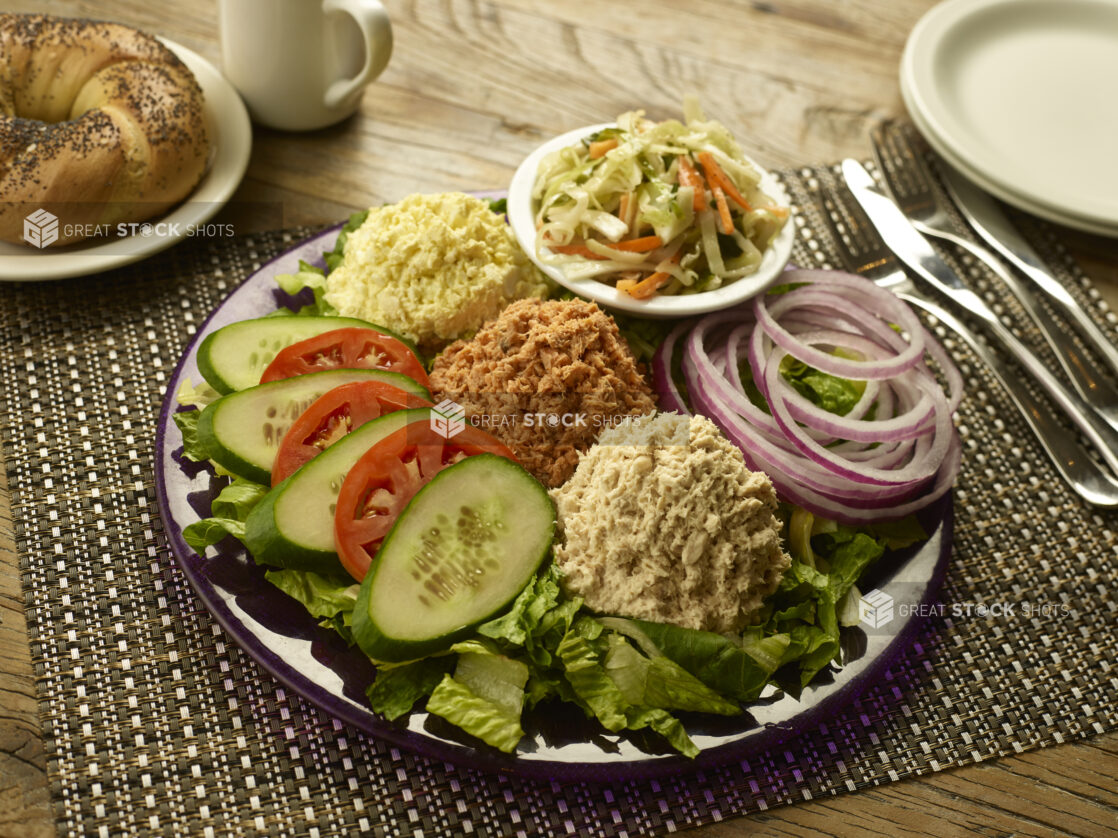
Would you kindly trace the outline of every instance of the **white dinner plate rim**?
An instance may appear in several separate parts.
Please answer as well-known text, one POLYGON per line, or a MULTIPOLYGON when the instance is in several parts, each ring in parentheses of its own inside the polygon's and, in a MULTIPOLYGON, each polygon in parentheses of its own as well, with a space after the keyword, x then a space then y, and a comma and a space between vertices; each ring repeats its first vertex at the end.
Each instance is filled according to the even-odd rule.
MULTIPOLYGON (((988 13, 1012 14, 1026 6, 1055 8, 1069 0, 948 0, 931 9, 915 26, 906 43, 901 63, 900 81, 902 93, 910 115, 922 125, 922 130, 939 150, 948 149, 955 162, 970 173, 979 172, 988 189, 1007 201, 1051 220, 1094 232, 1118 228, 1118 205, 1111 196, 1085 196, 1073 190, 1070 183, 1065 190, 1051 191, 1050 181, 1043 190, 1039 182, 1029 177, 1028 171, 1005 159, 985 152, 953 119, 934 69, 937 55, 950 48, 951 37, 970 21, 988 13)), ((1118 10, 1118 0, 1071 0, 1081 5, 1104 6, 1118 10)))
POLYGON ((205 98, 204 110, 215 148, 210 166, 199 185, 184 202, 150 224, 164 222, 169 233, 144 236, 140 234, 106 241, 94 240, 57 250, 36 250, 28 246, 0 242, 0 281, 21 282, 47 281, 99 273, 143 260, 189 236, 191 231, 210 220, 229 200, 242 180, 251 155, 252 131, 248 113, 238 93, 217 68, 201 55, 169 39, 159 39, 190 68, 202 88, 205 98))
MULTIPOLYGON (((1114 238, 1118 237, 1118 222, 1111 224, 1098 223, 1057 211, 1033 201, 1027 196, 1006 188, 1000 183, 993 181, 956 154, 951 147, 940 138, 915 109, 909 107, 909 114, 914 124, 936 153, 948 164, 979 187, 1008 204, 1050 222, 1091 234, 1114 238)), ((902 85, 902 92, 907 104, 908 98, 902 85)))

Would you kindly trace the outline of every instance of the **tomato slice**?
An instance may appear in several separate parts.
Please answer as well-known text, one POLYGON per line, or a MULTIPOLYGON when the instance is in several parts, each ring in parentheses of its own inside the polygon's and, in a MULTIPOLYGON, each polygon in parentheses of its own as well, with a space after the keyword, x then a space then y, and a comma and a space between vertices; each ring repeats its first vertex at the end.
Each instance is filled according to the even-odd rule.
POLYGON ((378 381, 359 381, 339 386, 329 391, 311 404, 291 426, 281 442, 272 467, 271 480, 274 487, 328 447, 362 424, 394 411, 409 408, 429 407, 431 402, 387 383, 378 381))
POLYGON ((382 369, 407 375, 423 386, 428 387, 428 378, 421 362, 407 345, 398 339, 370 328, 348 327, 329 331, 287 346, 278 353, 262 374, 261 383, 283 379, 314 372, 339 368, 382 369))
POLYGON ((397 517, 416 493, 439 472, 467 456, 486 452, 515 460, 512 451, 497 439, 469 425, 448 440, 433 430, 425 419, 410 424, 379 441, 359 459, 344 479, 338 497, 335 515, 335 544, 341 563, 356 581, 361 581, 367 573, 382 542, 391 529, 397 517))

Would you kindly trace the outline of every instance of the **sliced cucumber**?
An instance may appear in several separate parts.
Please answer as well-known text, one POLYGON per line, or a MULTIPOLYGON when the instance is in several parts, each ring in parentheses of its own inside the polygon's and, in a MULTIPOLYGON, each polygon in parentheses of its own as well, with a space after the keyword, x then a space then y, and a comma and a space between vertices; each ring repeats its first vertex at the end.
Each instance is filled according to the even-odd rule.
POLYGON ((415 351, 411 342, 380 326, 359 319, 333 316, 289 316, 279 315, 235 322, 219 329, 206 337, 199 346, 197 360, 199 371, 208 383, 220 393, 225 394, 249 388, 260 383, 261 375, 280 350, 295 343, 333 330, 350 327, 370 327, 398 339, 415 351))
POLYGON ((247 517, 244 543, 258 563, 349 577, 337 558, 334 544, 334 511, 342 480, 360 457, 377 442, 410 422, 421 420, 434 412, 427 408, 392 412, 364 424, 334 444, 268 492, 247 517))
POLYGON ((380 380, 427 399, 429 392, 410 378, 397 373, 379 370, 337 369, 295 377, 256 386, 223 396, 206 407, 199 418, 197 429, 198 441, 211 459, 234 474, 261 483, 269 483, 271 469, 278 447, 291 423, 315 400, 333 388, 346 383, 362 380, 380 380))
POLYGON ((416 494, 392 527, 362 584, 354 612, 353 631, 357 644, 375 661, 397 662, 417 658, 445 649, 480 623, 504 610, 534 575, 550 549, 555 529, 555 507, 546 490, 518 464, 490 453, 471 456, 441 472, 416 494))

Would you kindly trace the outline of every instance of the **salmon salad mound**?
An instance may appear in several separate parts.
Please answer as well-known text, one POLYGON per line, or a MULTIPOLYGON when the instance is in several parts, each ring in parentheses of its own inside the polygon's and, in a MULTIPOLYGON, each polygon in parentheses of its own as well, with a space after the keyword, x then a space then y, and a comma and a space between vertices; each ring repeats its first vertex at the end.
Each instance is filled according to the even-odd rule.
POLYGON ((470 423, 493 434, 510 447, 528 471, 550 488, 561 484, 574 470, 580 453, 590 447, 600 432, 623 417, 651 413, 655 408, 654 398, 614 320, 595 304, 576 299, 547 301, 531 298, 511 303, 501 314, 483 326, 472 339, 455 342, 434 360, 430 374, 431 388, 437 399, 449 399, 461 406, 470 423))

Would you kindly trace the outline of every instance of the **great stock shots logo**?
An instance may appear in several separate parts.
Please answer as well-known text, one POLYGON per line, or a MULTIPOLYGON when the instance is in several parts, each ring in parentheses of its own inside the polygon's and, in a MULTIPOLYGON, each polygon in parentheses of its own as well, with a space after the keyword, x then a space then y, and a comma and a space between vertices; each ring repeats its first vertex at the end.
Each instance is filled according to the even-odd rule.
POLYGON ((465 427, 465 412, 461 406, 449 399, 445 399, 434 406, 430 421, 431 430, 445 439, 449 439, 461 432, 465 427))
POLYGON ((868 627, 874 629, 882 627, 892 621, 894 617, 894 599, 888 594, 878 589, 874 589, 861 597, 859 601, 859 621, 868 627))
POLYGON ((25 217, 23 227, 23 238, 28 244, 41 249, 47 247, 56 241, 59 236, 59 221, 57 217, 44 209, 41 208, 25 217))

